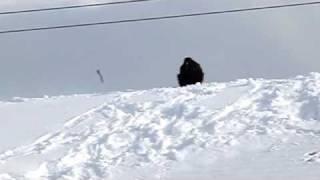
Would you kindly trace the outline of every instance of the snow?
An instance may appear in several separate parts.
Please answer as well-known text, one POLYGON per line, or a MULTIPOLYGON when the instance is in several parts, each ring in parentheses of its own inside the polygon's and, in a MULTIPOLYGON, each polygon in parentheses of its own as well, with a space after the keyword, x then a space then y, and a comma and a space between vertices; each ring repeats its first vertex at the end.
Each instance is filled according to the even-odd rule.
POLYGON ((226 180, 241 179, 245 180, 256 179, 263 180, 276 179, 317 180, 320 174, 320 73, 310 73, 310 74, 289 79, 266 80, 262 79, 245 79, 224 83, 208 83, 179 88, 162 88, 139 91, 102 94, 49 97, 34 99, 15 98, 12 102, 0 102, 1 131, 0 148, 0 179, 73 179, 148 180, 163 179, 170 180, 219 179, 226 180))
POLYGON ((94 107, 98 104, 102 104, 107 99, 112 97, 112 95, 103 95, 93 94, 91 95, 84 95, 64 96, 48 98, 49 97, 28 99, 16 97, 8 102, 0 102, 1 131, 0 132, 0 152, 5 149, 12 148, 22 143, 31 142, 36 138, 46 133, 61 127, 65 120, 76 116, 85 111, 94 107), (9 136, 14 132, 14 136, 9 136))

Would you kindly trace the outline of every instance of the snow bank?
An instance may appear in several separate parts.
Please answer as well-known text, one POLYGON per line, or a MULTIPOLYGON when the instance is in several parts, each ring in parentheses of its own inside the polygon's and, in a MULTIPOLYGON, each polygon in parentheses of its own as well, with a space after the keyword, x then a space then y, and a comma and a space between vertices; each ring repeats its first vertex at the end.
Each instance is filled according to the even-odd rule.
MULTIPOLYGON (((65 122, 62 128, 44 135, 33 142, 4 152, 0 154, 0 164, 1 179, 112 179, 116 180, 145 179, 210 179, 214 178, 223 179, 317 179, 320 175, 319 166, 320 156, 320 74, 312 73, 307 76, 300 76, 291 79, 277 80, 249 79, 226 83, 215 83, 191 86, 183 88, 166 88, 113 94, 102 104, 88 111, 65 122)), ((49 97, 46 101, 53 101, 49 97)), ((39 104, 39 111, 43 108, 39 104)))

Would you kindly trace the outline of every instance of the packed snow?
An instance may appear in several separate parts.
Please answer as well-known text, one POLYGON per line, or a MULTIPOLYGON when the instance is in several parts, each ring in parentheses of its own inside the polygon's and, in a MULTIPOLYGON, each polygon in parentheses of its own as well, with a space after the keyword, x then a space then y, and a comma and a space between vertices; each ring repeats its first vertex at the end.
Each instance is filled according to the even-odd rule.
POLYGON ((122 92, 103 94, 65 96, 34 99, 16 98, 9 102, 0 102, 1 131, 0 146, 0 179, 7 180, 61 179, 84 180, 88 179, 129 180, 154 180, 158 179, 175 180, 215 179, 228 180, 265 180, 269 179, 318 180, 320 176, 320 73, 312 73, 305 76, 299 76, 289 79, 266 80, 262 79, 245 79, 224 83, 207 83, 178 88, 162 88, 140 91, 122 92))

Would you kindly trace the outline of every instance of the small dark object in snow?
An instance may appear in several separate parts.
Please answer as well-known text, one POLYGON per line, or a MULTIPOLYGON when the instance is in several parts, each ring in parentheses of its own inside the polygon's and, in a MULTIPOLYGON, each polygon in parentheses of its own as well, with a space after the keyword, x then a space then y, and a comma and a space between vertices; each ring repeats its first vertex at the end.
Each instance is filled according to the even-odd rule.
POLYGON ((308 155, 313 156, 317 154, 317 152, 312 152, 308 153, 308 155))
POLYGON ((180 74, 177 75, 179 84, 180 86, 184 86, 192 84, 195 84, 199 82, 201 83, 203 82, 204 74, 200 65, 201 64, 199 64, 191 58, 190 57, 186 57, 184 60, 184 63, 181 65, 180 70, 180 74))
POLYGON ((320 158, 320 152, 319 152, 313 151, 315 152, 306 153, 305 156, 304 161, 307 162, 314 162, 319 160, 320 158))
POLYGON ((100 79, 100 82, 103 83, 104 83, 104 79, 102 74, 101 73, 99 69, 97 70, 96 71, 96 72, 98 75, 100 79))

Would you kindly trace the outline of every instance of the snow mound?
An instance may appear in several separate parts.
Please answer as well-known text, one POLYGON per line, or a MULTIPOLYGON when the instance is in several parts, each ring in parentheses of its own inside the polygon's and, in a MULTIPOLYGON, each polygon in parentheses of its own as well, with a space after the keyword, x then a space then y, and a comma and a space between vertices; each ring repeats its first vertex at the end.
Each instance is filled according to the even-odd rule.
MULTIPOLYGON (((44 135, 32 143, 0 153, 1 171, 0 179, 121 179, 139 179, 133 175, 123 175, 133 169, 140 169, 148 168, 151 172, 153 167, 162 167, 152 172, 149 178, 140 177, 143 172, 138 175, 141 179, 160 179, 166 176, 164 171, 193 164, 195 159, 218 167, 220 163, 241 157, 249 157, 242 161, 238 159, 234 162, 250 162, 250 156, 265 157, 269 155, 270 164, 274 163, 271 159, 279 159, 277 152, 281 151, 280 156, 286 157, 296 162, 315 163, 320 161, 320 153, 311 149, 320 146, 320 74, 311 72, 311 75, 281 80, 245 79, 227 83, 214 83, 190 86, 182 88, 166 88, 132 92, 118 93, 101 105, 67 121, 61 129, 44 135), (308 149, 291 150, 295 147, 303 147, 308 149)), ((222 178, 227 174, 220 173, 222 178)))

